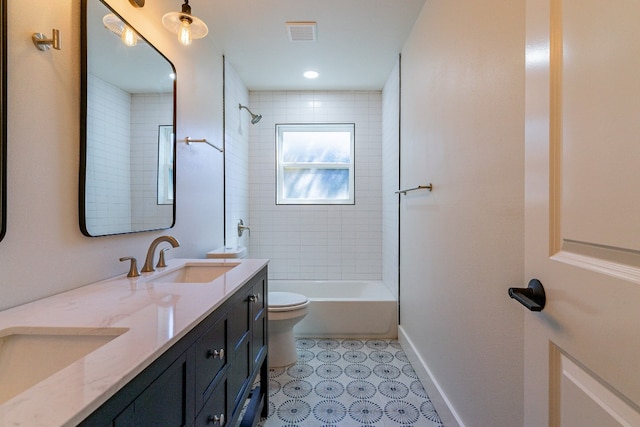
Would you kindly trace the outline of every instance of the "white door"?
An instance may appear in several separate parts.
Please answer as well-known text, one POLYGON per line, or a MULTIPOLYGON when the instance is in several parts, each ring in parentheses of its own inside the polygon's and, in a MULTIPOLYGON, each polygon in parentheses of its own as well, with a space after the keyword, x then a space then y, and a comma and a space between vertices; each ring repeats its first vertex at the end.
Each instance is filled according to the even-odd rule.
POLYGON ((640 2, 636 0, 527 0, 526 89, 526 224, 525 281, 535 277, 543 283, 547 297, 546 306, 541 313, 525 313, 525 425, 530 426, 640 426, 640 2))

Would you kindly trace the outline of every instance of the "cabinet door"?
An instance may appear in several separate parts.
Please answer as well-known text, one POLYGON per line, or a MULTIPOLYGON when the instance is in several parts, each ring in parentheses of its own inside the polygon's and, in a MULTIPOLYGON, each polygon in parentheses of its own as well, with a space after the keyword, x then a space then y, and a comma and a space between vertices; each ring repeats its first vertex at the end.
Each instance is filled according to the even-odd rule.
POLYGON ((252 290, 252 294, 253 298, 251 310, 252 331, 251 346, 251 358, 252 362, 251 371, 259 364, 263 352, 266 352, 267 338, 266 332, 267 322, 267 309, 268 305, 267 296, 267 279, 266 275, 261 275, 256 280, 252 290))
POLYGON ((228 371, 227 375, 228 383, 229 403, 232 410, 235 406, 235 402, 239 400, 244 390, 244 385, 249 374, 250 370, 250 344, 251 334, 250 327, 251 323, 252 287, 247 286, 232 305, 228 314, 229 338, 229 346, 230 350, 228 371))
POLYGON ((247 336, 249 332, 250 324, 250 313, 249 309, 251 289, 243 289, 241 294, 238 299, 233 302, 228 313, 229 344, 228 346, 231 351, 235 351, 240 344, 248 338, 247 336))
POLYGON ((209 398, 206 402, 202 410, 196 419, 196 427, 211 427, 224 426, 228 420, 227 405, 227 382, 226 379, 218 383, 213 390, 209 398))
POLYGON ((187 402, 188 384, 187 357, 184 353, 152 383, 134 402, 134 418, 136 427, 162 426, 171 427, 182 427, 191 423, 194 416, 192 407, 187 402))
POLYGON ((210 328, 198 339, 195 345, 196 383, 196 401, 199 408, 202 405, 208 394, 207 390, 222 371, 230 355, 227 349, 227 319, 223 318, 218 321, 210 328))
POLYGON ((230 406, 228 411, 231 416, 235 416, 238 411, 242 408, 243 398, 246 394, 250 372, 250 367, 251 363, 250 356, 250 340, 245 340, 240 346, 236 348, 236 353, 232 363, 229 368, 227 377, 229 402, 230 406))
POLYGON ((131 404, 120 414, 113 420, 113 423, 109 423, 106 427, 135 427, 135 419, 134 406, 135 405, 131 404))

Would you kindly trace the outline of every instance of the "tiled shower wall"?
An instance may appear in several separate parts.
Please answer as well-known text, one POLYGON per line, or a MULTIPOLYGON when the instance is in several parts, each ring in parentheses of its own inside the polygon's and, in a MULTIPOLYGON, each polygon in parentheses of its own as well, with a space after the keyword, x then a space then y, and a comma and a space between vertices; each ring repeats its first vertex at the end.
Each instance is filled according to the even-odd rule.
POLYGON ((99 116, 101 120, 88 120, 87 135, 97 144, 91 144, 87 152, 87 161, 94 173, 87 176, 87 228, 95 235, 121 233, 133 229, 166 227, 173 210, 172 205, 157 205, 157 170, 158 126, 172 124, 172 94, 130 94, 90 74, 87 88, 94 96, 89 97, 90 104, 86 107, 88 116, 99 116), (144 153, 157 153, 153 157, 144 153), (144 223, 139 219, 145 217, 144 223))
POLYGON ((158 189, 157 185, 158 173, 159 125, 173 125, 172 109, 173 93, 142 93, 140 94, 132 94, 131 99, 131 204, 132 208, 131 212, 132 224, 133 229, 146 229, 165 228, 169 225, 173 210, 173 204, 158 204, 158 189))
POLYGON ((336 280, 382 280, 382 93, 377 91, 250 91, 249 106, 253 112, 263 114, 262 122, 250 127, 250 142, 249 163, 250 169, 249 188, 251 236, 249 240, 250 256, 254 258, 270 258, 269 275, 274 279, 336 280), (275 123, 355 123, 355 205, 275 205, 275 123))
POLYGON ((131 96, 126 92, 92 75, 88 75, 88 90, 96 95, 88 98, 87 112, 88 120, 87 137, 96 142, 87 149, 87 165, 96 173, 87 175, 86 209, 87 213, 87 229, 96 235, 108 234, 130 229, 131 225, 130 169, 129 156, 130 127, 120 125, 130 123, 130 110, 131 96), (100 120, 90 120, 91 116, 100 117, 100 120), (109 159, 119 159, 116 163, 109 159))
POLYGON ((249 217, 249 136, 250 116, 247 111, 239 109, 239 104, 247 106, 249 101, 249 92, 233 68, 225 60, 225 79, 224 86, 225 108, 225 212, 226 219, 225 230, 225 247, 236 247, 237 245, 248 246, 248 233, 243 233, 242 237, 238 237, 237 226, 240 218, 247 224, 249 217))

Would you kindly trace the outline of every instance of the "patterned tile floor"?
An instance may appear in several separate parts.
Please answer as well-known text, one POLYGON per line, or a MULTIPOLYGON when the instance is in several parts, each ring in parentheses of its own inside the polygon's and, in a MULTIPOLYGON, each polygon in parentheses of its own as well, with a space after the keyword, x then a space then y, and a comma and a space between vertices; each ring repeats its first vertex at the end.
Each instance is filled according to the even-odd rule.
POLYGON ((371 426, 442 426, 440 419, 416 374, 398 342, 394 340, 377 340, 297 339, 298 363, 286 368, 271 368, 269 392, 270 396, 269 417, 260 423, 260 427, 371 426))

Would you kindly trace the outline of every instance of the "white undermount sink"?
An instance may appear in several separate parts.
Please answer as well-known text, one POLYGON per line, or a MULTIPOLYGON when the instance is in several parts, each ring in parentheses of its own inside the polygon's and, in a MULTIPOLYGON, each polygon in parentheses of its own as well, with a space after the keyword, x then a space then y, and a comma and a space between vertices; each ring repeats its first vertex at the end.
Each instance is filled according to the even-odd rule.
POLYGON ((160 274, 149 279, 150 282, 163 282, 186 283, 208 283, 223 275, 241 263, 208 263, 188 263, 179 269, 168 272, 164 274, 160 274))
POLYGON ((12 327, 0 331, 0 404, 5 402, 92 352, 110 341, 126 332, 128 328, 82 328, 72 327, 68 328, 48 327, 12 327))

